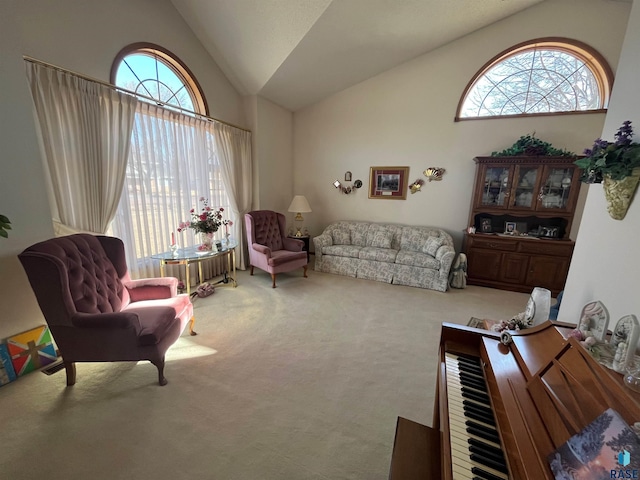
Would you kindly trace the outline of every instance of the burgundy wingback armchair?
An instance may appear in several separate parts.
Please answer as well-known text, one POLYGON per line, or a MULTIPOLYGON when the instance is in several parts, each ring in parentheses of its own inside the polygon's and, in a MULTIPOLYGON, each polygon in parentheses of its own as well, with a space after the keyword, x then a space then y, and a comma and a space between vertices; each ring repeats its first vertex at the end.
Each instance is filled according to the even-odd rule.
POLYGON ((127 268, 122 240, 113 237, 76 234, 44 241, 31 246, 18 255, 64 362, 67 376, 67 385, 74 385, 76 378, 75 362, 131 361, 148 360, 158 368, 159 385, 165 385, 164 368, 165 353, 181 334, 188 322, 193 336, 193 307, 188 296, 177 294, 177 279, 171 277, 131 280, 127 268))
POLYGON ((253 275, 254 266, 271 274, 272 280, 272 287, 276 289, 276 274, 290 271, 303 267, 303 276, 307 278, 308 257, 306 252, 302 250, 304 245, 303 241, 287 237, 285 233, 286 221, 284 215, 270 210, 258 210, 245 214, 245 221, 247 234, 250 264, 250 274, 253 275))

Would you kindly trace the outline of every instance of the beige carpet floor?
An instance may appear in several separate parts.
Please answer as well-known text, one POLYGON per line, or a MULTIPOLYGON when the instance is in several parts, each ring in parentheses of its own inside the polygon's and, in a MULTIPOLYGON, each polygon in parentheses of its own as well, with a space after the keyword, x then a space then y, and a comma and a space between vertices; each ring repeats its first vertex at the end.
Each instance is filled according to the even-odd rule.
POLYGON ((67 389, 63 371, 50 376, 36 372, 0 389, 0 478, 15 480, 41 478, 53 480, 196 479, 263 480, 288 479, 387 479, 396 419, 400 415, 429 425, 432 417, 440 325, 443 320, 466 325, 470 318, 507 318, 524 309, 528 295, 476 287, 442 293, 320 273, 310 270, 307 280, 298 272, 280 275, 275 291, 267 274, 257 271, 255 277, 239 271, 239 288, 218 288, 213 296, 195 300, 197 337, 183 335, 168 353, 165 372, 169 382, 164 388, 157 385, 155 368, 148 363, 78 364, 77 385, 67 389))

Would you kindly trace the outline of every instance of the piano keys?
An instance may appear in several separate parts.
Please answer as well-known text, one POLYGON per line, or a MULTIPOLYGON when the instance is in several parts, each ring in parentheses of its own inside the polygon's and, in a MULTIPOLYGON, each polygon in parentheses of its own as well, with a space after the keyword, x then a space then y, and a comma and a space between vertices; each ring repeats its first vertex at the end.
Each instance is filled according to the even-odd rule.
POLYGON ((502 451, 499 437, 481 365, 478 358, 445 353, 448 409, 449 413, 449 440, 452 451, 452 467, 454 478, 469 479, 479 478, 485 480, 508 480, 508 471, 502 451))
POLYGON ((610 406, 615 408, 630 425, 640 420, 640 394, 623 387, 621 375, 602 367, 574 339, 568 339, 568 334, 575 326, 556 322, 546 322, 541 325, 515 333, 511 346, 502 345, 496 332, 444 323, 442 327, 436 400, 432 427, 420 426, 431 440, 428 447, 416 447, 410 461, 405 454, 405 462, 424 463, 420 469, 400 465, 400 427, 396 435, 390 480, 432 479, 497 480, 554 479, 546 457, 610 406), (430 468, 433 472, 436 465, 440 465, 440 477, 415 473, 430 468), (439 448, 434 447, 433 441, 439 431, 439 448))

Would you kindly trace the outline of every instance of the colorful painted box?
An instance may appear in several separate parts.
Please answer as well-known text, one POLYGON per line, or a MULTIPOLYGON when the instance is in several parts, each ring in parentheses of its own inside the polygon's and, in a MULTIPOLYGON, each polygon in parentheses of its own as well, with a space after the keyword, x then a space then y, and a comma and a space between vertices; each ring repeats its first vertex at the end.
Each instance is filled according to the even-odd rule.
POLYGON ((35 370, 39 369, 57 360, 53 339, 47 326, 40 326, 28 331, 8 338, 7 343, 14 369, 18 377, 35 370))
POLYGON ((8 349, 6 345, 0 343, 0 386, 4 385, 15 380, 16 376, 8 349))

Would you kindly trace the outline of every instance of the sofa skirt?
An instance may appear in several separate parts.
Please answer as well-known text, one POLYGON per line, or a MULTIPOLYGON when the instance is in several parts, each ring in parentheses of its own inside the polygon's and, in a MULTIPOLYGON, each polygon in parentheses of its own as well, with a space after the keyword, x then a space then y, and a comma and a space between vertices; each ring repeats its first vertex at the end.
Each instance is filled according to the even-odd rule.
POLYGON ((447 291, 448 282, 448 278, 441 279, 437 270, 406 265, 395 264, 395 269, 392 283, 394 284, 417 287, 430 289, 443 292, 447 291))
MULTIPOLYGON (((353 277, 356 277, 358 262, 352 258, 327 255, 323 255, 321 266, 319 271, 353 277)), ((316 271, 317 269, 317 263, 316 265, 316 271)))
POLYGON ((357 278, 380 281, 379 282, 391 283, 393 279, 395 264, 376 261, 366 260, 359 259, 358 265, 356 274, 357 278))

